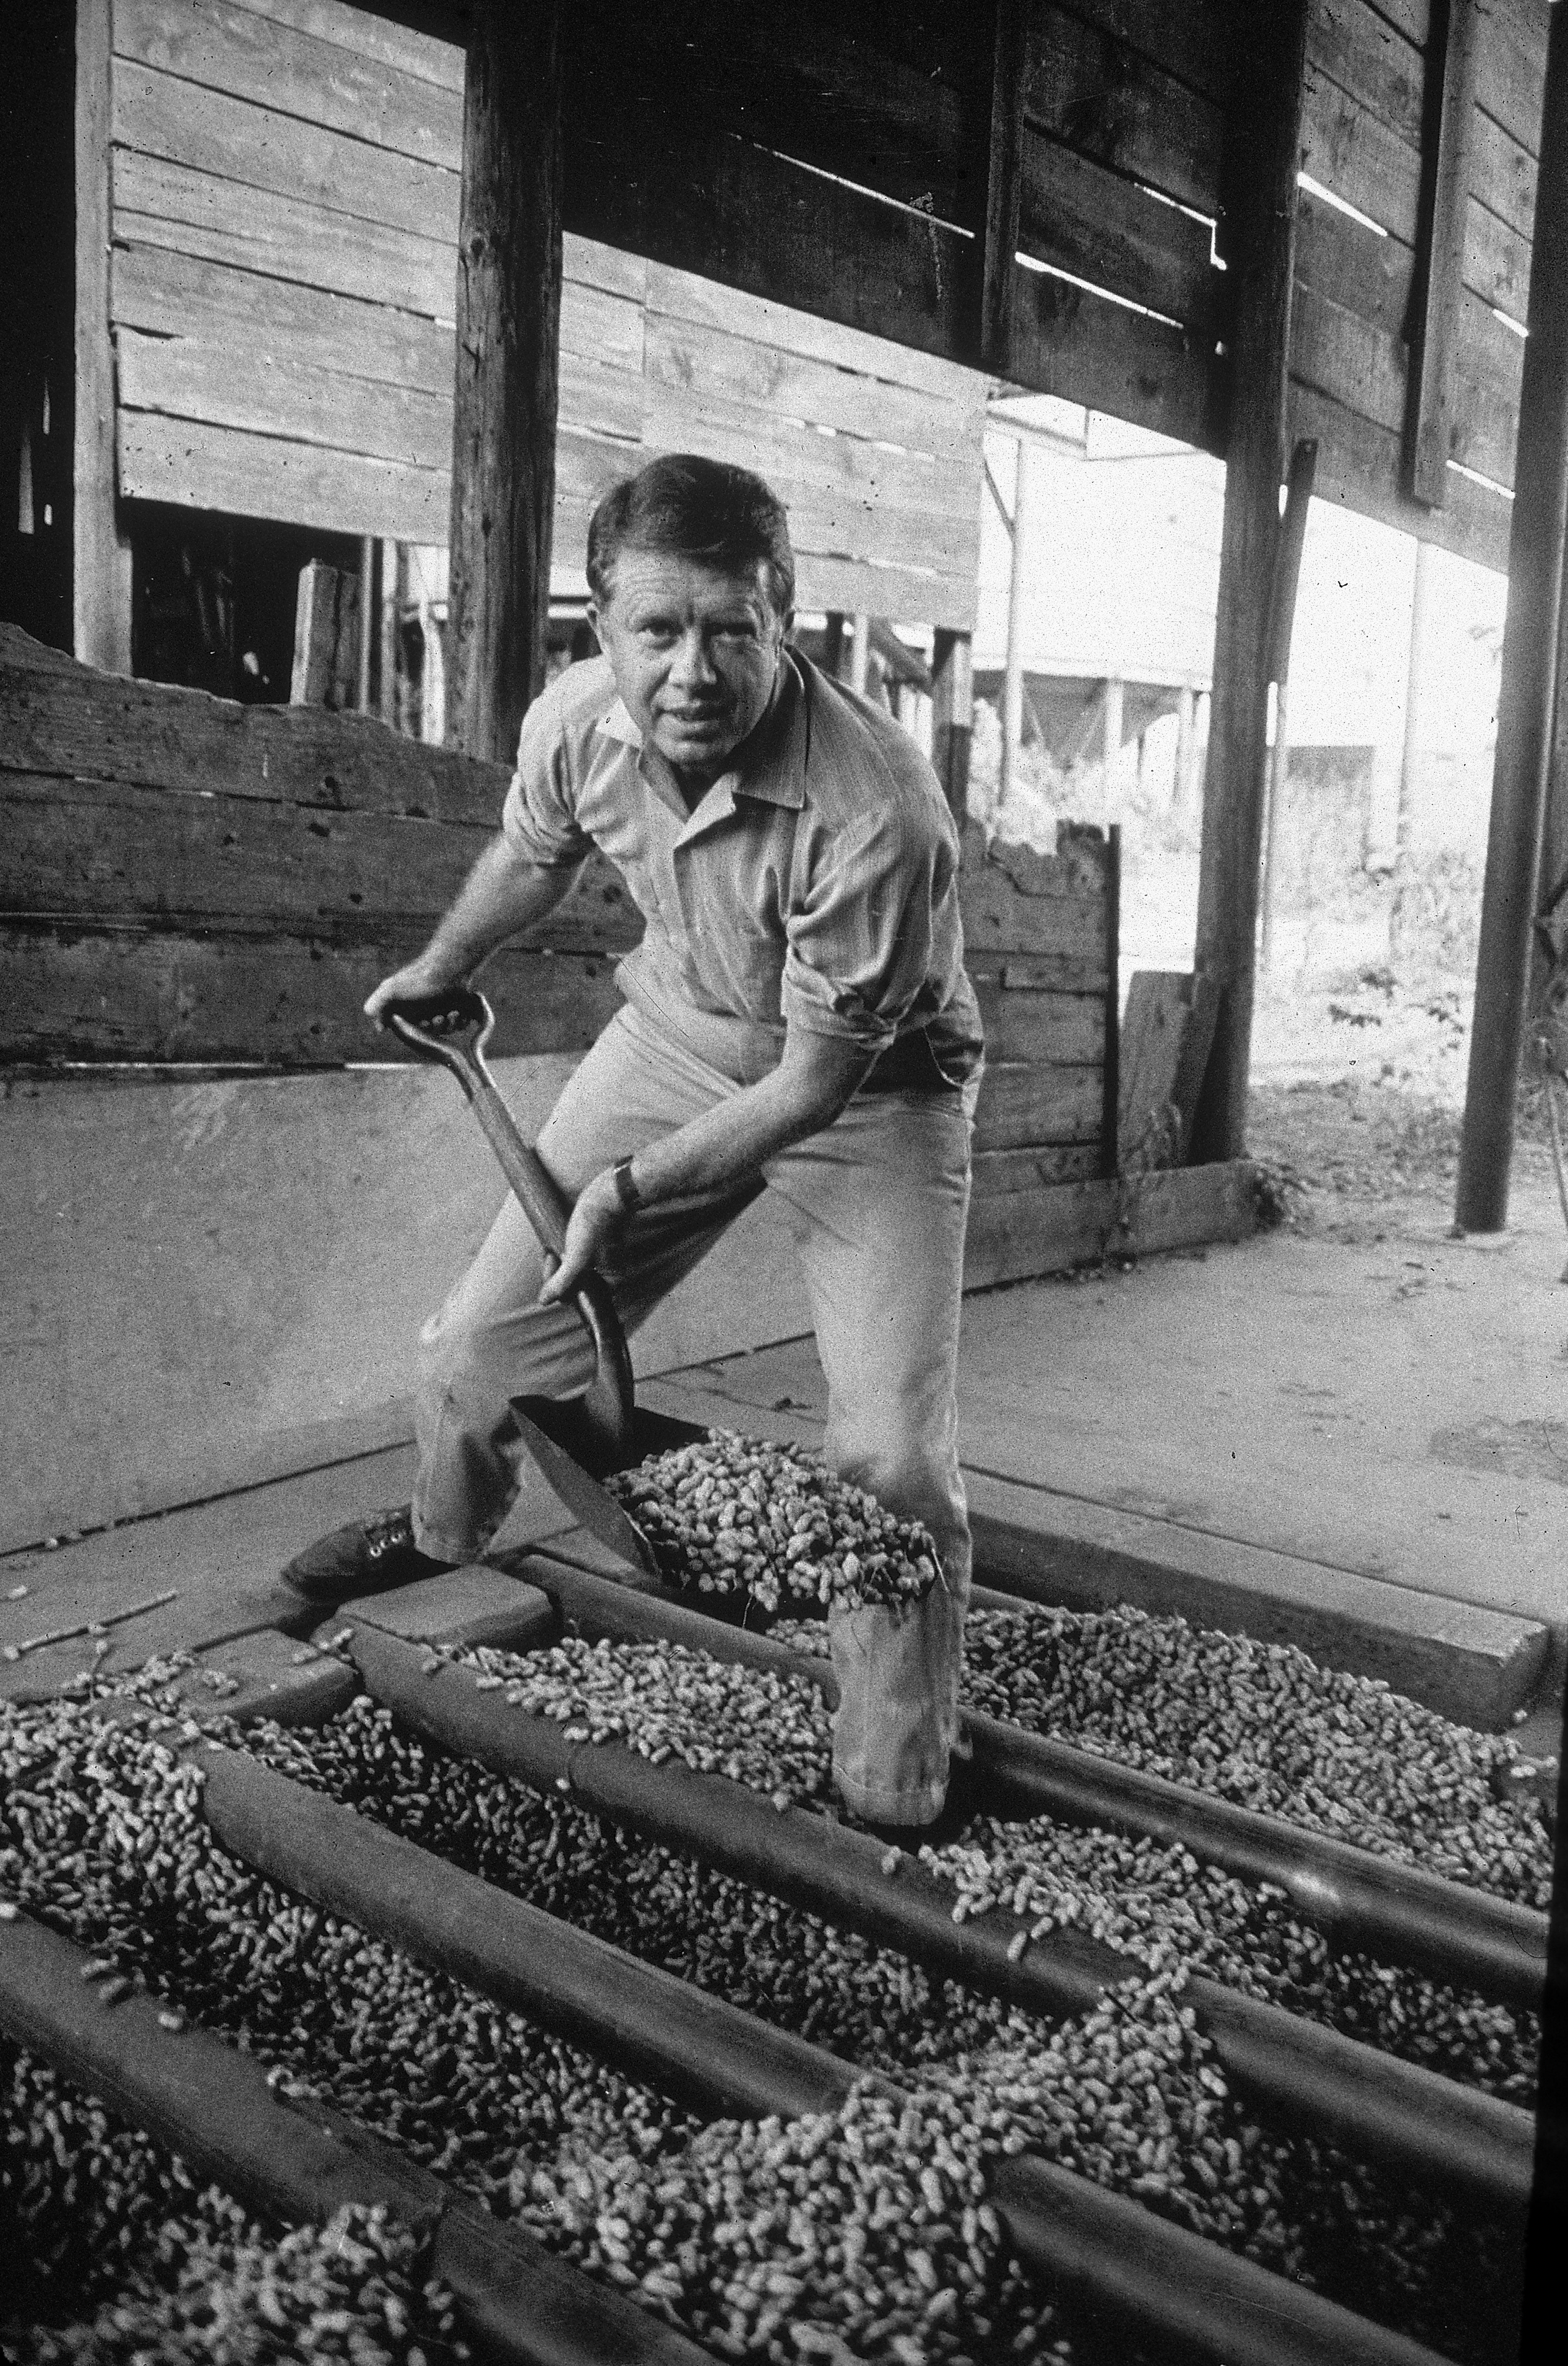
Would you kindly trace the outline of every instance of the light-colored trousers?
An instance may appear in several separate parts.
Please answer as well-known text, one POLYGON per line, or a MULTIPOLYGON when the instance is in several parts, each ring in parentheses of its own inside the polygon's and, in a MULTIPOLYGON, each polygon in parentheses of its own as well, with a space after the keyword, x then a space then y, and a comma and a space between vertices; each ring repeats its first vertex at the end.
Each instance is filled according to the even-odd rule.
MULTIPOLYGON (((830 1127, 766 1163, 762 1183, 636 1211, 605 1268, 628 1335, 694 1266, 764 1185, 786 1215, 801 1268, 829 1396, 823 1456, 834 1471, 932 1530, 945 1574, 925 1612, 930 1702, 914 1745, 879 1761, 875 1740, 834 1759, 838 1786, 855 1812, 890 1821, 927 1821, 941 1807, 953 1737, 971 1547, 958 1456, 955 1393, 963 1245, 969 1197, 971 1093, 860 1094, 830 1127)), ((541 1250, 522 1209, 510 1196, 471 1268, 424 1330, 415 1422, 420 1455, 413 1514, 420 1548, 448 1562, 475 1560, 499 1526, 518 1492, 521 1449, 510 1412, 516 1398, 580 1394, 592 1374, 592 1348, 574 1310, 536 1303, 545 1273, 541 1250)), ((569 1200, 603 1168, 676 1130, 742 1087, 623 1005, 569 1081, 537 1142, 541 1159, 569 1200)))

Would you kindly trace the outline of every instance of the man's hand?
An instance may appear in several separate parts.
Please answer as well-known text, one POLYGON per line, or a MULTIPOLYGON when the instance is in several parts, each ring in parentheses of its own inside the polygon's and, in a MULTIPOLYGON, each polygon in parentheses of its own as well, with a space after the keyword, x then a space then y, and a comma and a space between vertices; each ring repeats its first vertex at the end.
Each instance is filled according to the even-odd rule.
POLYGON ((390 1005, 443 993, 465 980, 465 974, 433 957, 429 951, 386 977, 375 989, 364 1005, 364 1014, 385 1029, 387 1023, 385 1014, 390 1005))
POLYGON ((561 1260, 540 1290, 540 1304, 564 1301, 585 1273, 599 1263, 601 1251, 612 1242, 625 1222, 625 1213, 610 1170, 607 1169, 590 1180, 577 1199, 568 1221, 561 1260))

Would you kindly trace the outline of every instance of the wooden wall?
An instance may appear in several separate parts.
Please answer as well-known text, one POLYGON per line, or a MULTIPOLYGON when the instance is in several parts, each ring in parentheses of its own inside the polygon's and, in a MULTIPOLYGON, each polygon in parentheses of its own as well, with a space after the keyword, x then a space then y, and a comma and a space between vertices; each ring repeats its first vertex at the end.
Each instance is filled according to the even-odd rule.
MULTIPOLYGON (((123 494, 431 545, 447 540, 463 71, 461 50, 331 0, 112 0, 112 319, 117 351, 118 479, 123 494)), ((567 236, 555 529, 557 589, 580 591, 588 516, 607 486, 658 449, 700 448, 759 468, 789 501, 802 603, 967 628, 972 621, 978 546, 981 388, 958 366, 868 337, 826 336, 818 321, 712 287, 590 237, 567 236)))

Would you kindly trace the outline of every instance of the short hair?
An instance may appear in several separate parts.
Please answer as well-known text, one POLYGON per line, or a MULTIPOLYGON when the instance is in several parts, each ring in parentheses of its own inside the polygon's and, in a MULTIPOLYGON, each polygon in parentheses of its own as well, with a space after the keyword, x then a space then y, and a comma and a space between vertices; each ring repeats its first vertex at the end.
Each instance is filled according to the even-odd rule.
POLYGON ((684 558, 720 569, 740 572, 762 565, 778 615, 788 615, 794 601, 795 568, 784 507, 761 477, 738 466, 687 453, 655 458, 634 476, 617 483, 599 502, 589 522, 586 572, 594 599, 603 604, 611 597, 616 559, 625 547, 684 558))

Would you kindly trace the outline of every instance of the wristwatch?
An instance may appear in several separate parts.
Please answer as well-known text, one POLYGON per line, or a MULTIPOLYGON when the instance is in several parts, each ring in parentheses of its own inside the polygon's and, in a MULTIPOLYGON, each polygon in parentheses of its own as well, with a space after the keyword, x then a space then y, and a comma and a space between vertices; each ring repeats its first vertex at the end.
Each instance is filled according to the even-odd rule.
POLYGON ((619 1202, 623 1211, 629 1214, 644 1205, 643 1197, 636 1186, 632 1173, 633 1158, 629 1156, 615 1164, 611 1170, 612 1179, 619 1202))

